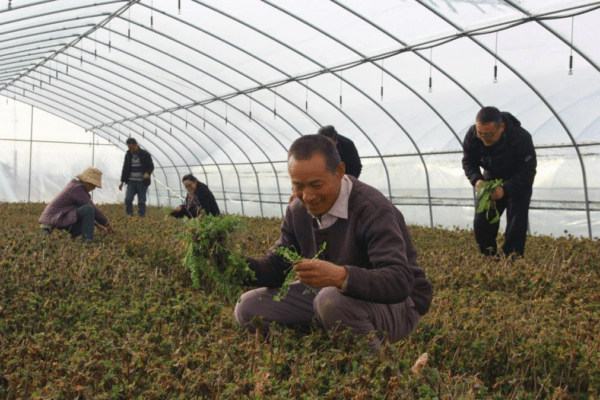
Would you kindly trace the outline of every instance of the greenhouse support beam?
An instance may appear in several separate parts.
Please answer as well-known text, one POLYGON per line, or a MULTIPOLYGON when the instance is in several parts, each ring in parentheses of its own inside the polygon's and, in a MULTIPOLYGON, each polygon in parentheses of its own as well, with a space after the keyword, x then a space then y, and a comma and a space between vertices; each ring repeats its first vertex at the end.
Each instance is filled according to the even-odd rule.
POLYGON ((31 118, 30 139, 30 144, 29 165, 29 170, 28 191, 28 203, 30 202, 31 188, 32 166, 32 156, 33 134, 33 120, 34 108, 32 104, 31 109, 31 118))
POLYGON ((586 54, 576 46, 568 40, 563 37, 557 32, 548 25, 541 20, 533 16, 530 12, 516 4, 513 0, 503 0, 508 4, 520 12, 526 15, 534 20, 541 26, 565 44, 571 48, 580 56, 584 59, 600 73, 600 67, 586 54))

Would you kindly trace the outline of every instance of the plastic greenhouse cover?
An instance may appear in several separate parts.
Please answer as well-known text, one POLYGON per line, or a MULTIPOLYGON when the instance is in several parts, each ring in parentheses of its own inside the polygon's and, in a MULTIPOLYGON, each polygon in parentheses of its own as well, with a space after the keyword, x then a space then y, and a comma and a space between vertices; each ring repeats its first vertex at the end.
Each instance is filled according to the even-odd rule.
POLYGON ((156 183, 149 200, 157 205, 177 204, 183 194, 181 176, 191 172, 210 185, 224 211, 277 217, 283 214, 290 190, 286 164, 287 149, 296 138, 330 124, 355 142, 365 167, 360 179, 376 187, 403 211, 408 222, 431 225, 471 227, 474 194, 461 169, 462 141, 480 107, 491 104, 516 116, 532 135, 539 157, 530 217, 530 232, 598 236, 600 205, 600 182, 597 176, 600 139, 600 23, 600 1, 534 0, 305 0, 90 0, 12 0, 0 12, 0 199, 11 201, 49 201, 78 170, 93 164, 102 167, 107 185, 95 195, 98 202, 122 201, 117 189, 126 138, 133 135, 157 162, 156 183))

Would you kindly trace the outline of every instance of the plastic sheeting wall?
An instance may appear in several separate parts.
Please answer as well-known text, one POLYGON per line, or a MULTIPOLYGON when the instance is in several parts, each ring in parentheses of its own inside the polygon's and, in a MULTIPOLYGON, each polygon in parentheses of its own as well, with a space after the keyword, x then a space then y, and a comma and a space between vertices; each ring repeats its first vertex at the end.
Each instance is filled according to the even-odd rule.
MULTIPOLYGON (((105 176, 118 184, 125 138, 133 136, 156 157, 158 183, 151 193, 158 204, 175 204, 182 193, 181 176, 191 172, 210 185, 224 211, 253 215, 280 216, 291 190, 285 162, 287 148, 300 135, 315 133, 319 126, 331 124, 356 143, 365 166, 360 179, 378 188, 402 210, 408 222, 429 225, 470 227, 473 215, 473 193, 461 168, 461 142, 481 105, 493 105, 516 116, 533 136, 539 157, 530 216, 530 232, 540 234, 598 236, 600 205, 600 183, 597 175, 600 140, 600 33, 598 1, 477 0, 281 1, 91 1, 69 2, 60 0, 52 2, 23 1, 0 13, 0 97, 2 143, 2 199, 26 200, 21 184, 28 173, 29 143, 4 139, 29 140, 30 128, 27 118, 11 119, 11 109, 23 104, 35 105, 34 124, 42 110, 78 125, 59 130, 72 132, 71 141, 89 143, 92 130, 104 151, 120 153, 106 165, 105 176), (66 36, 58 40, 57 29, 66 36)), ((69 154, 70 175, 87 166, 84 145, 34 145, 33 178, 52 170, 48 154, 69 154)), ((43 122, 33 130, 36 139, 50 141, 58 134, 47 129, 54 122, 43 122)), ((106 201, 122 200, 122 194, 107 189, 106 201)), ((51 199, 53 192, 40 190, 39 198, 51 199)), ((63 186, 64 173, 53 186, 63 186)))

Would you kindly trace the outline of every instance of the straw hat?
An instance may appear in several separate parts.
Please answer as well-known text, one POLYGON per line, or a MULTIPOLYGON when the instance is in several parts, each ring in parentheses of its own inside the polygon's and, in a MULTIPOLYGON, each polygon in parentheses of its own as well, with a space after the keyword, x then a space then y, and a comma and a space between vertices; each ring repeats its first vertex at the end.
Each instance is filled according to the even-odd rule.
POLYGON ((91 167, 87 169, 82 173, 75 176, 80 180, 92 184, 100 189, 102 186, 102 172, 96 168, 91 167))

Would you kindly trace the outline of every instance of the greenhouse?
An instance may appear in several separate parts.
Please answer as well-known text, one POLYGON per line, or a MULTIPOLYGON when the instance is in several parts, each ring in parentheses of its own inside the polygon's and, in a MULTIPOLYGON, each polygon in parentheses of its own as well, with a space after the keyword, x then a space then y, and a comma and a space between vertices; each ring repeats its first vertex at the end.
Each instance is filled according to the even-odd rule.
POLYGON ((6 0, 0 12, 0 201, 42 202, 51 200, 66 182, 86 167, 95 166, 104 172, 104 187, 94 193, 96 203, 120 203, 124 198, 118 187, 126 139, 131 137, 152 154, 156 167, 148 203, 164 207, 178 204, 186 194, 180 178, 191 172, 211 188, 221 209, 228 213, 281 218, 291 192, 286 159, 292 141, 329 124, 356 144, 363 166, 360 180, 377 188, 397 206, 410 224, 467 228, 472 224, 475 196, 461 166, 463 139, 480 108, 492 105, 513 114, 533 137, 538 162, 529 217, 530 234, 597 237, 600 227, 600 164, 598 153, 600 142, 600 1, 568 0, 394 0, 360 1, 106 0, 6 0))

